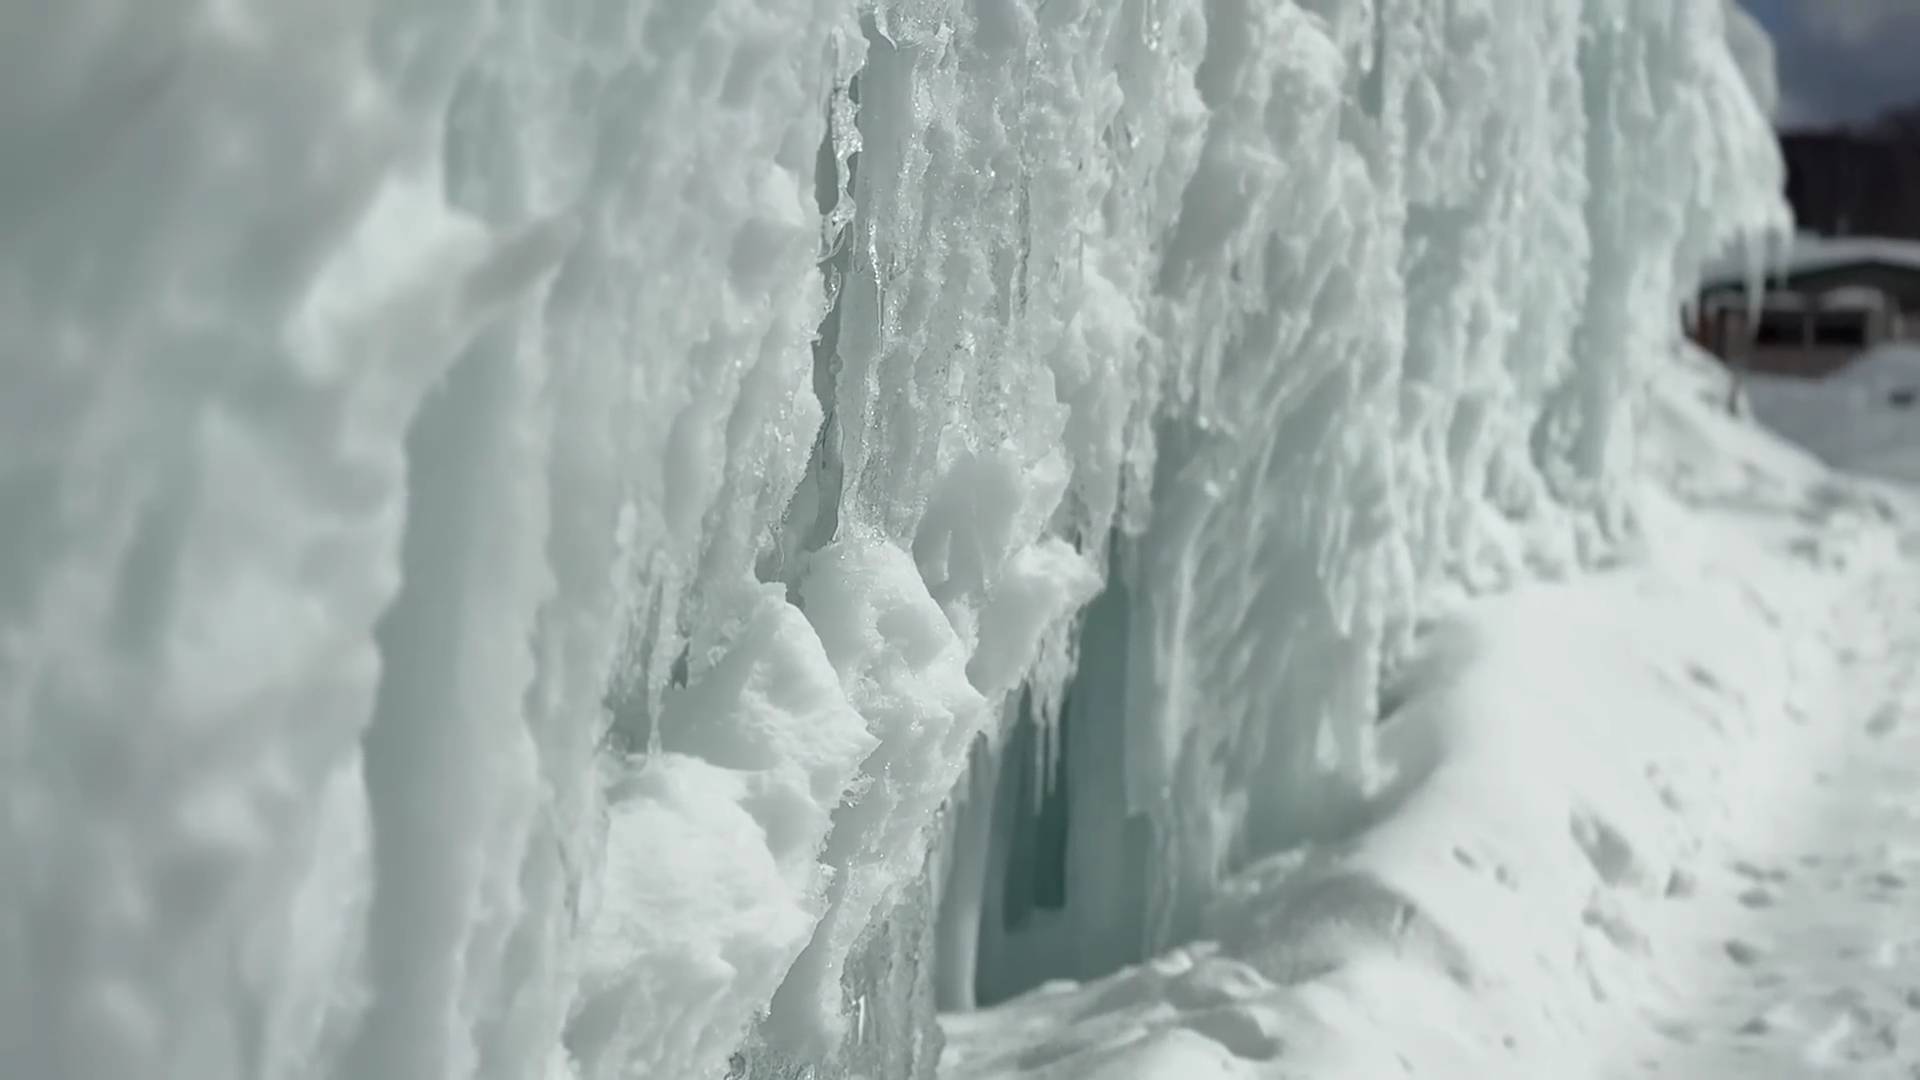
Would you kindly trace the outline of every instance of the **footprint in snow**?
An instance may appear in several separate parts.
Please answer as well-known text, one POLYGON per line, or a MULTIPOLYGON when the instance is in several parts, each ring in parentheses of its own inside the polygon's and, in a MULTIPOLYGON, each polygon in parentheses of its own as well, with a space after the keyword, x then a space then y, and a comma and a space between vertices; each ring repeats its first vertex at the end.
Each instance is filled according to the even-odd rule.
MULTIPOLYGON (((1735 873, 1750 880, 1763 883, 1779 884, 1787 881, 1791 878, 1790 872, 1782 868, 1768 868, 1759 866, 1749 861, 1741 860, 1734 863, 1731 867, 1735 873)), ((1817 859, 1817 856, 1807 856, 1802 859, 1817 859)))
POLYGON ((1716 674, 1701 664, 1695 663, 1689 663, 1685 669, 1685 673, 1691 682, 1709 691, 1718 692, 1723 689, 1723 684, 1716 674))
POLYGON ((1743 967, 1753 967, 1765 957, 1765 950, 1753 943, 1740 939, 1730 939, 1724 943, 1724 952, 1733 962, 1743 967))
POLYGON ((1682 868, 1675 868, 1670 874, 1663 894, 1670 899, 1689 899, 1698 893, 1698 881, 1692 873, 1682 868))
POLYGON ((1613 824, 1592 813, 1577 812, 1568 819, 1570 835, 1600 880, 1610 886, 1619 886, 1638 879, 1643 871, 1638 853, 1629 839, 1613 824))
MULTIPOLYGON (((1479 871, 1483 870, 1483 863, 1471 852, 1464 848, 1456 847, 1453 851, 1453 857, 1457 863, 1470 870, 1479 871)), ((1509 868, 1505 865, 1496 863, 1492 868, 1491 875, 1498 884, 1509 889, 1516 888, 1516 880, 1509 868)))
POLYGON ((1668 1018, 1656 1020, 1654 1026, 1656 1031, 1674 1042, 1689 1044, 1696 1042, 1699 1034, 1694 1027, 1684 1021, 1668 1018))
POLYGON ((1736 1034, 1750 1037, 1767 1035, 1773 1033, 1776 1023, 1765 1013, 1752 1017, 1736 1029, 1736 1034))

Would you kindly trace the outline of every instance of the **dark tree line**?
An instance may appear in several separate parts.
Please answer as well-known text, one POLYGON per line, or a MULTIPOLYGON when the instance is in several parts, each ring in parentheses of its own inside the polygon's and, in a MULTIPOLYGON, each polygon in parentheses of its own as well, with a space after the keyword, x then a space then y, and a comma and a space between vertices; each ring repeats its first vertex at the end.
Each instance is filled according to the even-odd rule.
POLYGON ((1862 127, 1788 132, 1781 139, 1788 166, 1788 196, 1804 229, 1837 236, 1852 235, 1888 236, 1920 239, 1920 101, 1887 111, 1873 123, 1862 127))

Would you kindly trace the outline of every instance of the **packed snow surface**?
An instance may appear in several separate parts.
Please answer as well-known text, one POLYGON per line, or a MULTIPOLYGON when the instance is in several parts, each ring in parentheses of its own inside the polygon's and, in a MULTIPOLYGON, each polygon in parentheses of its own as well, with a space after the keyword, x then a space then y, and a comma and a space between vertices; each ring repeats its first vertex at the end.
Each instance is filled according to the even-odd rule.
POLYGON ((1592 566, 1631 542, 1640 406, 1702 262, 1734 238, 1784 225, 1765 38, 1722 0, 217 0, 68 0, 0 12, 0 310, 8 381, 0 402, 0 1062, 28 1078, 484 1079, 928 1074, 940 1050, 931 1010, 1101 972, 1202 933, 1239 869, 1344 829, 1404 772, 1376 729, 1383 694, 1441 601, 1592 566))

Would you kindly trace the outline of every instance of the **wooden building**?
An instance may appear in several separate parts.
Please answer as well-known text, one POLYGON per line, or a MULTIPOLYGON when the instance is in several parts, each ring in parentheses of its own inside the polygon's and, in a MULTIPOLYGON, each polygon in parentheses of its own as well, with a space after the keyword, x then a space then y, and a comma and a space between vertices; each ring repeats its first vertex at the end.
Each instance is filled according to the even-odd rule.
POLYGON ((1899 341, 1920 342, 1920 242, 1863 238, 1840 240, 1802 238, 1782 266, 1767 275, 1759 297, 1751 297, 1745 273, 1728 267, 1706 278, 1688 330, 1696 342, 1731 365, 1757 373, 1814 378, 1829 375, 1872 347, 1899 341))

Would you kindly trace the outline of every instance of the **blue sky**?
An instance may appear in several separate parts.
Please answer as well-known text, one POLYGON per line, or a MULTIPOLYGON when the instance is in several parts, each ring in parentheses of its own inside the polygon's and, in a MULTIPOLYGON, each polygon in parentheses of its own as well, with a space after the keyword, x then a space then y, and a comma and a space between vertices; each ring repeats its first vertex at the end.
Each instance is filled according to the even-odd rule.
POLYGON ((1782 126, 1868 119, 1889 105, 1920 102, 1920 0, 1739 0, 1773 33, 1778 51, 1783 97, 1782 126))

